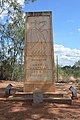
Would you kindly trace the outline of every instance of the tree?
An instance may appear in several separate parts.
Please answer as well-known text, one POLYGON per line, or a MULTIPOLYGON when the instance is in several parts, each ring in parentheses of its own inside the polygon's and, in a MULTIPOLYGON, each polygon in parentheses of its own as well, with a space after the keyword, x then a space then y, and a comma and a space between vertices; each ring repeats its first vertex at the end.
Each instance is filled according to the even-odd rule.
POLYGON ((74 67, 80 67, 80 60, 76 62, 75 61, 74 67))
MULTIPOLYGON (((17 0, 1 0, 0 3, 0 16, 5 18, 4 21, 5 22, 1 21, 0 22, 0 59, 2 72, 1 73, 4 78, 5 75, 7 79, 10 77, 15 80, 20 79, 20 77, 19 79, 20 75, 22 80, 23 74, 23 64, 24 62, 23 57, 24 41, 25 22, 25 15, 22 8, 22 5, 17 2, 17 0), (6 74, 4 71, 8 70, 10 74, 6 74), (19 78, 18 76, 16 75, 19 75, 19 78), (4 77, 3 75, 4 73, 4 77), (3 70, 4 69, 6 70, 3 70)), ((35 0, 25 0, 25 4, 28 4, 26 3, 37 1, 35 0)))
POLYGON ((25 4, 28 4, 30 2, 34 2, 38 0, 25 0, 25 4))
POLYGON ((80 60, 76 62, 75 63, 72 67, 74 71, 73 72, 74 77, 76 78, 80 77, 80 60))
MULTIPOLYGON (((5 22, 1 22, 0 25, 0 38, 1 36, 0 41, 1 45, 0 48, 1 46, 1 51, 0 51, 2 54, 0 55, 3 55, 3 60, 0 61, 2 61, 6 60, 7 62, 9 59, 10 63, 11 67, 12 65, 12 72, 11 79, 14 79, 15 77, 15 73, 17 72, 13 70, 16 70, 14 69, 17 63, 21 60, 21 64, 23 59, 23 58, 21 59, 23 51, 24 43, 24 28, 25 16, 22 10, 22 6, 16 1, 18 0, 3 0, 1 4, 0 2, 1 6, 1 14, 6 13, 6 15, 5 22), (6 5, 7 3, 7 7, 6 5)), ((2 56, 1 57, 2 59, 2 56)))

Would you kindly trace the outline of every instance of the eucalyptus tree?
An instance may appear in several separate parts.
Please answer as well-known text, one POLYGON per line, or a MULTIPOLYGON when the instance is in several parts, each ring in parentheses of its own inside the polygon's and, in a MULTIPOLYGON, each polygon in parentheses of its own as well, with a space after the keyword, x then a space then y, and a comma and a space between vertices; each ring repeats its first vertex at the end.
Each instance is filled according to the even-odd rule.
MULTIPOLYGON (((23 71, 23 55, 24 43, 24 39, 25 23, 25 15, 23 11, 23 5, 18 2, 20 0, 0 0, 0 18, 1 16, 0 25, 0 54, 1 52, 0 57, 1 64, 3 61, 3 68, 8 71, 9 70, 11 79, 18 79, 20 78, 16 78, 22 74, 21 72, 23 71), (8 68, 5 67, 7 66, 8 68), (11 67, 11 72, 10 70, 11 67)), ((24 0, 24 4, 25 4, 36 1, 37 0, 24 0)), ((6 75, 8 75, 7 73, 6 75)))
POLYGON ((15 66, 18 62, 19 61, 20 61, 19 59, 21 59, 21 61, 21 63, 23 59, 21 58, 22 56, 23 49, 24 45, 24 28, 25 16, 22 10, 22 6, 16 1, 18 0, 4 0, 0 1, 0 16, 1 14, 2 22, 0 19, 0 51, 2 56, 0 56, 1 62, 5 60, 6 59, 12 67, 11 72, 12 79, 14 79, 15 73, 16 73, 15 70, 15 66))

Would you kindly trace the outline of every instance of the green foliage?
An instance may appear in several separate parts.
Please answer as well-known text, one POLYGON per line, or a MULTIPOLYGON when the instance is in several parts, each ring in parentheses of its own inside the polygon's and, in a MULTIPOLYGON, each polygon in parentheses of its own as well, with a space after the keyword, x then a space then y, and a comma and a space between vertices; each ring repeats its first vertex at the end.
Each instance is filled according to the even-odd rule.
MULTIPOLYGON (((23 64, 24 62, 23 57, 24 41, 25 22, 25 16, 22 10, 22 6, 16 1, 18 0, 1 0, 0 3, 0 14, 3 15, 3 13, 6 13, 5 22, 0 22, 0 78, 3 79, 10 79, 18 81, 23 79, 24 70, 23 64)), ((70 76, 74 76, 76 78, 80 77, 80 59, 79 61, 75 63, 72 67, 70 66, 66 66, 62 67, 58 66, 59 77, 61 75, 63 78, 68 80, 70 76)), ((26 3, 28 3, 36 1, 37 0, 25 0, 26 3)), ((56 71, 57 73, 57 70, 56 71)))
POLYGON ((23 81, 24 77, 24 71, 23 73, 24 69, 24 64, 16 64, 14 68, 13 75, 14 73, 14 80, 17 81, 23 81))
POLYGON ((3 0, 2 3, 0 2, 1 6, 0 10, 1 9, 0 13, 2 14, 6 12, 6 16, 7 16, 5 20, 5 22, 1 22, 0 25, 0 66, 1 64, 0 69, 1 69, 0 78, 7 79, 17 80, 18 79, 17 74, 20 76, 23 73, 19 73, 23 71, 20 71, 18 74, 18 69, 20 70, 19 66, 23 64, 23 56, 24 40, 24 36, 25 16, 23 12, 22 13, 22 8, 20 4, 16 2, 18 1, 16 0, 3 0), (17 69, 16 70, 16 65, 17 65, 17 69))
POLYGON ((29 4, 30 2, 34 2, 38 0, 25 0, 25 4, 29 4))
POLYGON ((7 60, 3 60, 5 61, 1 61, 1 77, 5 79, 10 79, 11 77, 12 70, 12 66, 11 66, 9 61, 7 60))
POLYGON ((80 81, 78 84, 78 88, 76 89, 80 90, 80 81))
MULTIPOLYGON (((68 66, 60 67, 59 65, 58 70, 58 75, 60 80, 60 76, 62 76, 62 79, 65 80, 67 81, 65 82, 69 82, 70 77, 74 77, 75 79, 80 78, 80 61, 76 62, 75 63, 73 66, 68 66)), ((57 70, 54 71, 57 72, 57 70)), ((55 76, 57 74, 56 72, 55 76)), ((57 69, 57 68, 56 67, 56 69, 57 69)))
POLYGON ((75 61, 74 67, 80 67, 80 60, 76 62, 75 61))
POLYGON ((73 72, 73 76, 76 78, 80 77, 80 67, 76 67, 73 72))
MULTIPOLYGON (((5 21, 3 22, 2 20, 0 23, 0 79, 9 79, 18 81, 20 80, 22 81, 23 79, 24 69, 23 65, 24 66, 23 54, 24 44, 25 22, 25 15, 22 10, 22 6, 16 1, 18 0, 0 0, 0 13, 2 16, 2 18, 5 13, 6 18, 5 16, 5 21)), ((25 0, 25 3, 33 2, 37 0, 25 0)))
POLYGON ((78 87, 78 90, 80 90, 80 84, 78 87))

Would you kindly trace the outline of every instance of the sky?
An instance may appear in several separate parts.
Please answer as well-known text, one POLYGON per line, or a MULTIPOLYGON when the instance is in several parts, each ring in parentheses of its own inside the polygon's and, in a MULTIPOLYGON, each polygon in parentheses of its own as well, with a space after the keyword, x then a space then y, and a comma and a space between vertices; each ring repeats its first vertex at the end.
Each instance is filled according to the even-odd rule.
POLYGON ((74 65, 74 63, 78 61, 79 59, 80 61, 80 0, 37 0, 36 2, 28 4, 25 7, 24 4, 24 0, 16 0, 20 3, 23 4, 23 8, 24 7, 23 11, 25 12, 46 11, 52 11, 52 21, 53 37, 54 47, 55 63, 56 61, 56 56, 58 56, 58 57, 59 62, 58 60, 59 65, 65 66, 66 65, 74 65))

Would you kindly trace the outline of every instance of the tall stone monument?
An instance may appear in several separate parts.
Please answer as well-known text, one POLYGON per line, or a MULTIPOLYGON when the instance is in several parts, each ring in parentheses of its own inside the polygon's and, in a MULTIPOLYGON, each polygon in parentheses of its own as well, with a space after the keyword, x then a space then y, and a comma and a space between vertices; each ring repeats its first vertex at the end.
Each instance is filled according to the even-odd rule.
POLYGON ((54 52, 53 45, 52 28, 52 12, 48 11, 50 12, 31 12, 27 13, 26 17, 26 21, 25 40, 24 57, 24 78, 25 76, 24 83, 24 92, 32 92, 37 88, 41 89, 44 92, 53 92, 55 91, 54 78, 54 52))

